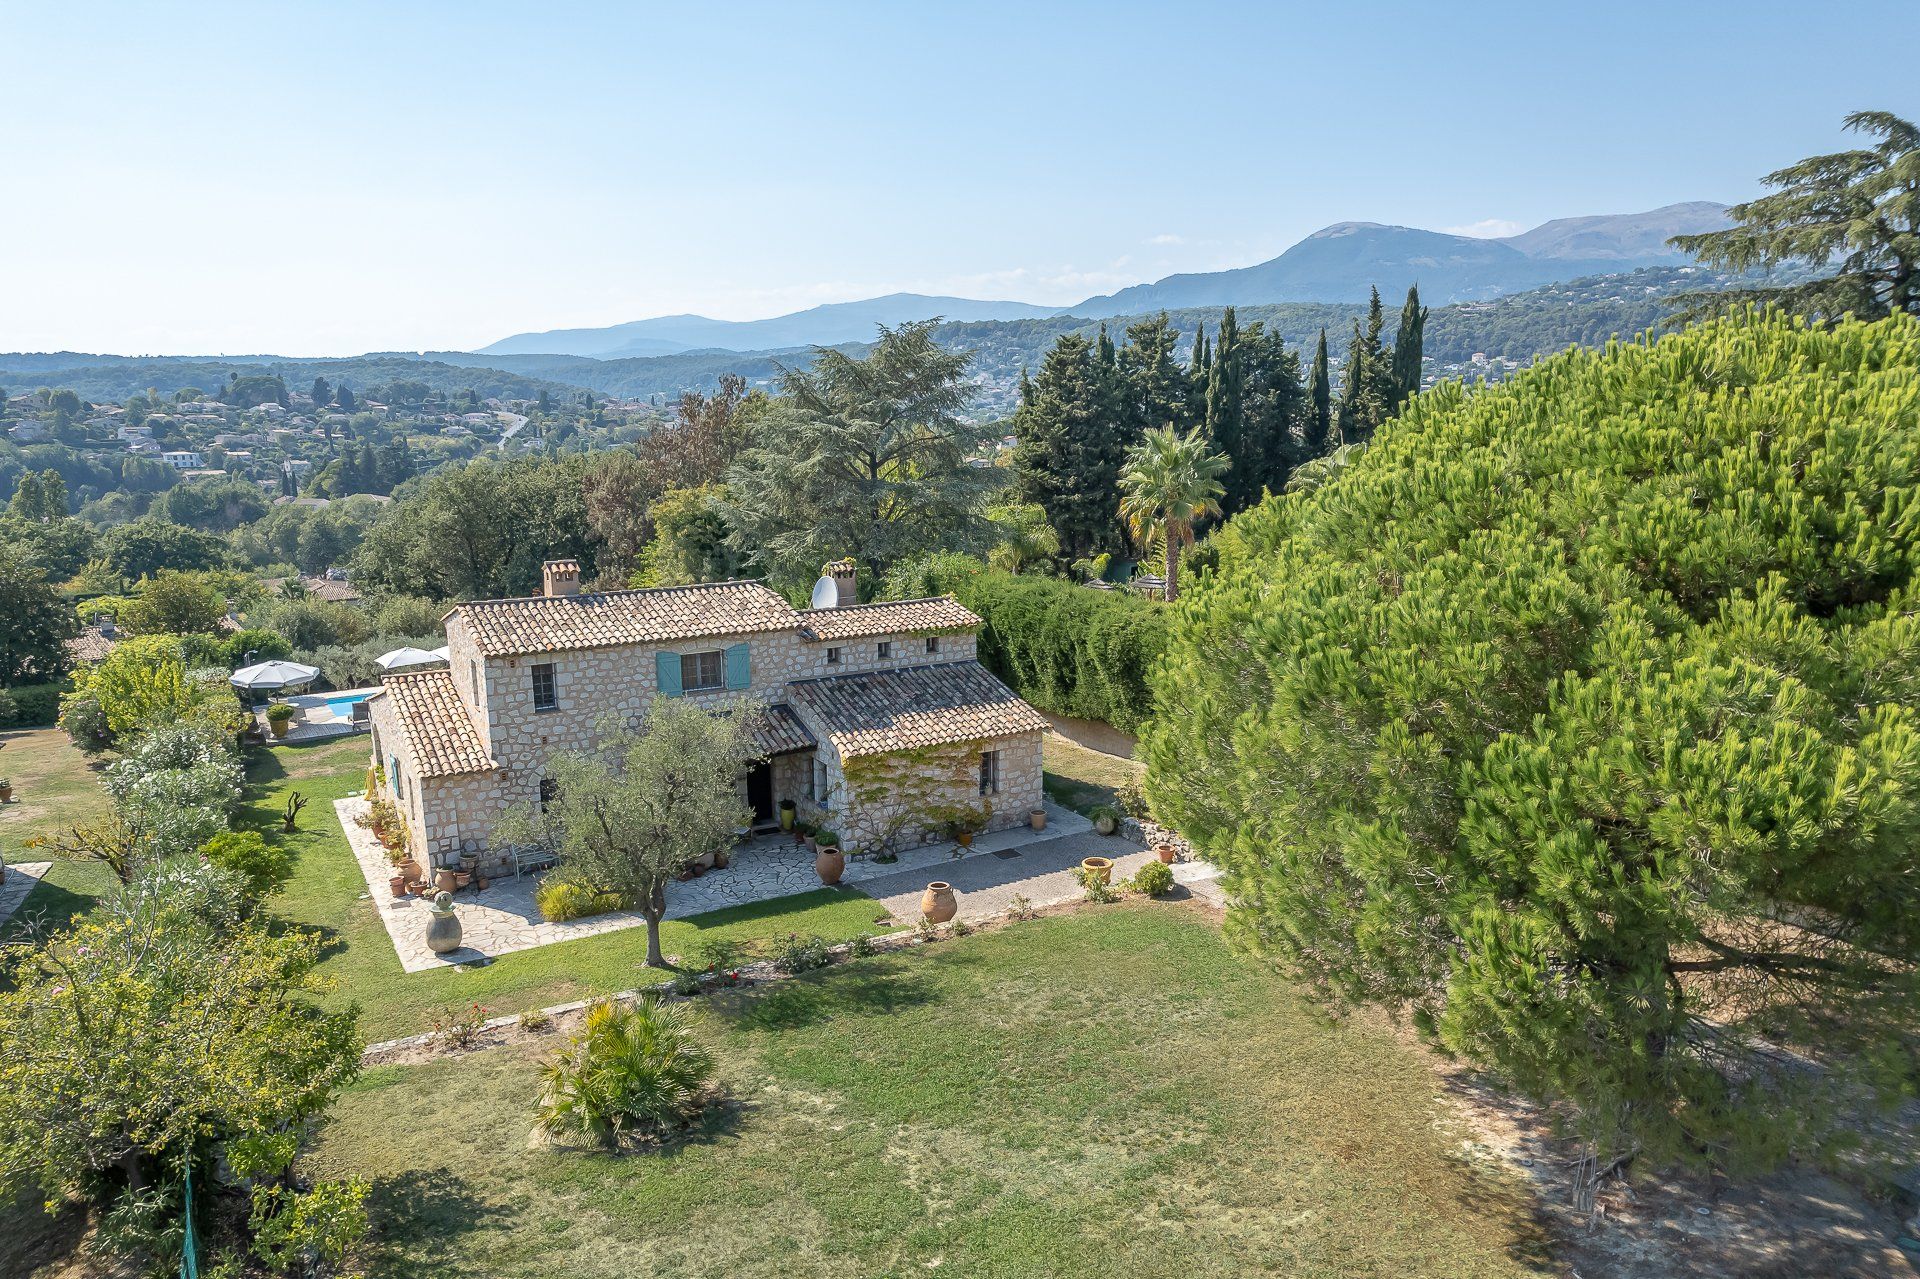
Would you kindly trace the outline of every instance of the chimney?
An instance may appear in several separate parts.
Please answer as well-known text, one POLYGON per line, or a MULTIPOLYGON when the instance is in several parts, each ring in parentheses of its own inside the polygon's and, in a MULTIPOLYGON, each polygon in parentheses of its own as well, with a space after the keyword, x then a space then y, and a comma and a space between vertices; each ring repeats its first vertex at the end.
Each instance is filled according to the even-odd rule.
POLYGON ((543 594, 548 597, 570 596, 579 593, 581 569, 577 559, 567 558, 546 561, 543 565, 543 594))
POLYGON ((849 557, 831 562, 823 567, 823 573, 833 581, 837 592, 835 607, 850 607, 857 604, 856 574, 857 568, 855 561, 849 557))

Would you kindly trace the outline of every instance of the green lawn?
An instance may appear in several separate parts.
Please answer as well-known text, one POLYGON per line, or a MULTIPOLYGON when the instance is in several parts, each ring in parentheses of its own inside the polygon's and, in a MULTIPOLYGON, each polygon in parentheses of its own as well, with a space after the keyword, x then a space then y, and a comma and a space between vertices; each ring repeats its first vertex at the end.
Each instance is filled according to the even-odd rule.
POLYGON ((57 729, 34 729, 0 733, 0 776, 7 776, 14 785, 16 800, 0 808, 0 854, 7 863, 56 861, 22 908, 0 930, 0 941, 34 927, 58 927, 89 907, 93 899, 113 887, 113 875, 100 863, 62 859, 47 850, 24 847, 30 838, 53 835, 73 825, 93 822, 105 814, 109 800, 97 777, 106 760, 91 759, 72 746, 65 732, 57 729))
POLYGON ((1231 955, 1200 913, 1165 904, 1132 904, 1057 916, 865 961, 708 1002, 700 1024, 721 1059, 727 1101, 689 1137, 664 1153, 601 1156, 529 1149, 527 1138, 545 1038, 422 1065, 373 1069, 337 1105, 306 1165, 315 1176, 366 1175, 375 1182, 371 1276, 875 1276, 937 1273, 970 1276, 1509 1276, 1550 1273, 1524 1188, 1458 1159, 1429 1066, 1382 1028, 1324 1022, 1262 965, 1231 955))
POLYGON ((1057 802, 1084 813, 1100 805, 1115 805, 1118 791, 1129 785, 1139 785, 1146 768, 1137 762, 1080 745, 1050 731, 1043 740, 1043 783, 1047 794, 1057 802))
MULTIPOLYGON (((321 932, 329 944, 320 972, 333 983, 332 1001, 360 1003, 362 1032, 372 1042, 425 1029, 433 1013, 453 1003, 479 1002, 500 1015, 657 981, 659 974, 644 968, 645 929, 635 928, 503 956, 484 968, 463 972, 451 968, 406 974, 377 915, 331 803, 363 787, 367 758, 366 738, 358 737, 302 747, 283 746, 253 753, 248 763, 249 805, 240 822, 289 841, 297 853, 295 878, 274 904, 275 912, 289 922, 321 932), (279 836, 278 814, 293 789, 310 799, 293 836, 279 836)), ((662 943, 669 954, 690 952, 701 940, 716 938, 748 942, 799 931, 844 940, 862 931, 881 932, 879 906, 853 890, 825 890, 666 923, 662 943)))
MULTIPOLYGON (((330 981, 329 1001, 360 1004, 362 1031, 370 1042, 425 1030, 433 1014, 451 1004, 478 1002, 502 1014, 632 987, 659 977, 644 967, 645 930, 636 928, 505 956, 484 968, 465 973, 450 969, 408 974, 401 967, 331 804, 364 786, 367 739, 357 736, 307 745, 252 750, 247 757, 248 800, 235 824, 290 843, 297 855, 295 878, 271 906, 274 913, 291 923, 320 932, 328 943, 320 973, 330 981), (309 798, 292 835, 282 835, 279 816, 290 791, 309 798)), ((6 735, 0 763, 14 780, 21 802, 0 809, 7 861, 45 860, 49 853, 20 851, 25 838, 103 815, 108 801, 89 762, 56 729, 6 735)), ((879 906, 855 890, 825 890, 666 923, 662 943, 669 954, 687 953, 708 937, 749 942, 800 931, 843 940, 863 931, 882 932, 879 906)), ((59 924, 85 911, 114 886, 113 875, 98 863, 59 861, 0 935, 18 934, 30 921, 59 924)))

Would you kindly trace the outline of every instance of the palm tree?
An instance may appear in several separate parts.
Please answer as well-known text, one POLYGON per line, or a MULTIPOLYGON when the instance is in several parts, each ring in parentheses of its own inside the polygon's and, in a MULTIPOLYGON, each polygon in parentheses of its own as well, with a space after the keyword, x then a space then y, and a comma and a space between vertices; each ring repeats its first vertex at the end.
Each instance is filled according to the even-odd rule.
POLYGON ((1198 426, 1183 436, 1170 426, 1146 431, 1140 443, 1130 450, 1119 480, 1122 491, 1120 512, 1136 542, 1145 550, 1156 540, 1164 541, 1166 600, 1177 598, 1177 560, 1180 549, 1193 542, 1193 524, 1206 516, 1220 514, 1219 499, 1224 491, 1220 480, 1231 464, 1225 454, 1209 453, 1198 426))

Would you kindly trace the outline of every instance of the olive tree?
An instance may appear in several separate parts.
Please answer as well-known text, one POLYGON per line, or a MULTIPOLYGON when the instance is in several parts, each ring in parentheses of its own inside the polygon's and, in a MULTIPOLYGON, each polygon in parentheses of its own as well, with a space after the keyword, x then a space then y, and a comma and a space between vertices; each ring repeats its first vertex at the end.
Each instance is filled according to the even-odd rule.
POLYGON ((509 811, 495 827, 495 840, 509 844, 537 844, 553 849, 559 860, 558 874, 625 899, 646 919, 649 966, 667 967, 658 938, 670 882, 706 854, 724 849, 751 817, 736 782, 745 759, 746 706, 736 704, 713 712, 680 700, 658 697, 638 727, 603 720, 596 748, 554 755, 547 764, 550 793, 544 805, 524 805, 509 811))

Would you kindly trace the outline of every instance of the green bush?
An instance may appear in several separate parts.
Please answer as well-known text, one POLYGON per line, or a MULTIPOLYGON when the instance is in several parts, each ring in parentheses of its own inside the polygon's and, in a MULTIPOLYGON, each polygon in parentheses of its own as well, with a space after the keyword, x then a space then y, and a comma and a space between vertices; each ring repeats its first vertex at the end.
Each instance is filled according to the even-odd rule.
POLYGON ((1171 890, 1175 882, 1171 867, 1155 858, 1143 864, 1131 878, 1130 885, 1133 890, 1147 896, 1159 896, 1171 890))
POLYGON ((549 875, 535 891, 536 904, 542 915, 548 922, 561 922, 603 914, 628 908, 626 900, 618 893, 591 887, 562 877, 549 875))
POLYGON ((285 659, 293 655, 293 646, 277 632, 265 628, 251 627, 237 632, 220 642, 218 660, 228 667, 238 669, 247 663, 250 651, 254 663, 285 659))
POLYGON ((7 696, 8 702, 0 705, 0 727, 11 728, 45 727, 55 724, 59 710, 59 699, 66 685, 62 683, 38 683, 13 686, 3 691, 7 696))
POLYGON ((585 1138, 602 1147, 616 1146, 629 1134, 657 1134, 696 1115, 714 1073, 714 1058, 694 1035, 687 1006, 664 1004, 647 997, 630 1008, 604 1001, 589 1008, 583 1031, 566 1051, 545 1065, 536 1130, 555 1139, 585 1138))
POLYGON ((1144 744, 1152 808, 1237 879, 1234 933, 1332 993, 1400 1009, 1444 1048, 1575 1114, 1601 1162, 1626 1152, 1744 1162, 1846 1140, 1864 1128, 1856 1101, 1912 1089, 1914 1059, 1889 1047, 1920 1038, 1920 564, 1920 318, 1823 326, 1749 311, 1663 338, 1563 354, 1496 388, 1445 384, 1420 394, 1324 487, 1269 499, 1219 529, 1220 568, 1181 601, 1155 693, 1182 714, 1156 718, 1144 744), (1817 1082, 1791 1057, 1808 1048, 1820 1058, 1817 1082))
POLYGON ((781 971, 792 975, 824 967, 831 963, 830 943, 820 936, 790 933, 775 946, 771 961, 781 971))
POLYGON ((1152 715, 1154 702, 1148 678, 1167 641, 1166 607, 1127 591, 1099 591, 1060 579, 987 572, 959 582, 958 598, 983 619, 979 642, 980 659, 1025 699, 1044 711, 1105 722, 1124 732, 1135 732, 1152 715))
POLYGON ((238 874, 245 880, 248 891, 255 903, 277 892, 292 878, 294 858, 288 849, 269 843, 259 833, 251 831, 228 831, 215 836, 202 845, 200 851, 212 865, 238 874))

